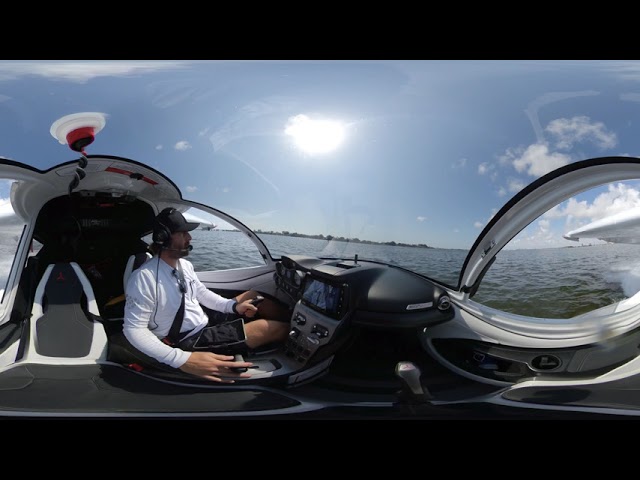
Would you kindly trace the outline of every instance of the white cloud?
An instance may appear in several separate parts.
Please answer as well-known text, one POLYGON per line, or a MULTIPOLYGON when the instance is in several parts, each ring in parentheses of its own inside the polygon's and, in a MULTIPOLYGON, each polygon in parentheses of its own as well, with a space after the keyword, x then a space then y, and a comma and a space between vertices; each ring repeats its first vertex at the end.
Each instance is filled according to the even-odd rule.
POLYGON ((574 198, 570 198, 563 206, 557 206, 545 213, 545 217, 550 218, 561 218, 565 217, 586 218, 593 218, 591 213, 595 213, 592 206, 585 201, 579 201, 574 198))
MULTIPOLYGON (((626 210, 631 208, 640 207, 640 190, 632 185, 621 183, 607 185, 607 190, 597 195, 592 202, 571 198, 565 202, 550 209, 538 221, 534 222, 521 232, 505 248, 555 248, 569 245, 574 247, 576 244, 563 238, 563 234, 597 220, 626 210)), ((589 239, 588 243, 601 243, 595 239, 589 239)))
POLYGON ((542 219, 538 221, 538 224, 540 231, 545 232, 549 232, 550 225, 550 221, 548 220, 542 219))
POLYGON ((192 148, 188 141, 180 141, 176 143, 174 147, 176 151, 177 150, 182 151, 187 150, 192 148))
POLYGON ((478 221, 474 222, 474 227, 478 228, 482 228, 490 222, 497 212, 498 210, 495 208, 493 208, 490 215, 486 221, 482 222, 478 221))
POLYGON ((199 189, 195 186, 187 186, 186 189, 187 192, 192 193, 198 190, 199 189))
POLYGON ((618 97, 623 101, 640 102, 640 93, 623 93, 618 97))
POLYGON ((510 194, 514 194, 519 192, 527 186, 526 182, 516 178, 508 178, 506 186, 502 186, 498 189, 497 193, 499 197, 503 197, 510 193, 510 194))
POLYGON ((522 190, 522 189, 526 187, 526 183, 521 180, 513 178, 509 178, 507 186, 508 191, 512 193, 516 193, 522 190))
POLYGON ((617 77, 626 81, 636 81, 640 80, 640 64, 636 60, 632 61, 613 61, 599 62, 598 66, 613 73, 617 77))
POLYGON ((506 249, 539 248, 550 248, 564 246, 570 242, 561 238, 563 237, 556 234, 549 229, 549 225, 539 222, 535 222, 517 235, 505 248, 506 249))
POLYGON ((17 62, 0 62, 0 80, 12 80, 27 76, 37 76, 80 83, 85 83, 94 78, 110 76, 129 76, 166 70, 174 70, 182 67, 188 62, 170 61, 42 61, 35 62, 31 61, 17 62))
POLYGON ((533 144, 525 149, 519 157, 516 150, 509 149, 502 158, 510 158, 515 169, 520 173, 525 172, 530 176, 539 177, 553 170, 561 167, 570 163, 570 157, 566 154, 554 152, 554 153, 549 152, 547 145, 543 144, 533 144))
POLYGON ((231 191, 231 188, 229 187, 223 187, 222 190, 223 193, 227 193, 231 191))
POLYGON ((160 144, 156 146, 155 149, 158 150, 162 150, 163 148, 164 147, 160 144))
POLYGON ((520 157, 525 151, 524 147, 517 147, 513 148, 508 148, 505 152, 505 154, 498 157, 498 160, 501 166, 511 165, 514 159, 520 157))
POLYGON ((417 219, 418 222, 424 222, 426 219, 426 217, 422 216, 418 216, 417 219))
POLYGON ((488 175, 491 181, 495 182, 498 177, 498 173, 495 165, 487 162, 484 162, 478 165, 478 175, 488 175))
POLYGON ((572 118, 562 118, 551 121, 548 125, 545 130, 550 133, 556 138, 556 147, 565 150, 572 148, 575 143, 588 142, 603 150, 615 147, 617 144, 617 137, 615 133, 608 131, 603 122, 592 122, 590 118, 586 116, 577 116, 572 118))
POLYGON ((563 247, 568 245, 575 246, 575 243, 564 239, 561 232, 554 228, 554 223, 546 218, 542 218, 537 221, 532 223, 517 235, 505 248, 508 249, 523 249, 554 248, 563 247))
MULTIPOLYGON (((572 198, 546 212, 541 218, 524 229, 505 248, 556 248, 574 244, 561 236, 568 231, 609 215, 640 205, 640 191, 627 184, 619 183, 609 185, 607 191, 598 195, 592 202, 572 198)), ((568 164, 572 161, 570 154, 555 149, 569 149, 580 143, 590 143, 601 149, 615 148, 618 141, 616 134, 607 129, 603 122, 595 122, 585 116, 577 116, 570 118, 555 119, 546 126, 545 132, 551 135, 553 142, 540 141, 527 147, 508 148, 499 159, 499 165, 512 165, 517 172, 537 177, 568 164)), ((515 193, 526 187, 526 182, 512 177, 499 191, 499 195, 506 194, 506 190, 515 193)))
MULTIPOLYGON (((551 121, 545 130, 550 133, 555 140, 555 147, 559 149, 569 149, 577 143, 584 142, 592 143, 601 149, 612 148, 617 145, 617 137, 615 133, 608 131, 602 122, 594 122, 585 116, 577 116, 572 118, 562 118, 551 121)), ((526 174, 535 177, 540 177, 571 162, 570 154, 550 150, 549 145, 543 140, 525 147, 508 148, 498 159, 500 165, 505 166, 511 164, 517 172, 526 174)), ((513 192, 519 191, 526 185, 524 181, 509 180, 508 191, 513 192)), ((488 172, 488 164, 481 164, 479 171, 480 175, 488 172)), ((504 189, 499 189, 499 195, 505 195, 504 189)))
POLYGON ((574 198, 570 199, 562 205, 557 206, 549 211, 545 214, 545 218, 557 218, 568 217, 568 221, 575 219, 581 219, 588 223, 608 216, 613 215, 628 209, 640 206, 640 191, 633 187, 623 183, 609 184, 607 191, 598 195, 591 204, 585 201, 578 201, 574 198))
POLYGON ((552 92, 544 94, 530 103, 525 111, 531 122, 537 139, 537 143, 545 143, 541 126, 539 121, 538 110, 542 107, 546 105, 573 98, 585 96, 592 96, 599 95, 599 92, 591 90, 585 91, 561 92, 552 92))
POLYGON ((451 165, 453 169, 463 168, 466 166, 467 160, 466 158, 462 158, 455 161, 451 165))

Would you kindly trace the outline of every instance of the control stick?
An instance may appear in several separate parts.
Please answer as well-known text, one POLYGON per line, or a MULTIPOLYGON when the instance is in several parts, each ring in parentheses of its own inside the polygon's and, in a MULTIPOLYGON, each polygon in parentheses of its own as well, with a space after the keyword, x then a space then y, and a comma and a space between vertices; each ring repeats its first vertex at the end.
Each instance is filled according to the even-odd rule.
MULTIPOLYGON (((230 370, 239 373, 243 373, 247 371, 247 367, 231 367, 230 370)), ((237 362, 244 362, 244 358, 241 354, 237 354, 235 355, 234 356, 234 361, 237 362)))
POLYGON ((256 306, 262 302, 263 300, 264 302, 264 297, 259 295, 253 299, 249 302, 253 305, 256 306))
POLYGON ((402 381, 404 385, 403 397, 410 403, 423 403, 433 398, 427 389, 423 387, 420 380, 421 374, 420 370, 414 363, 407 361, 402 361, 397 363, 395 373, 402 381))

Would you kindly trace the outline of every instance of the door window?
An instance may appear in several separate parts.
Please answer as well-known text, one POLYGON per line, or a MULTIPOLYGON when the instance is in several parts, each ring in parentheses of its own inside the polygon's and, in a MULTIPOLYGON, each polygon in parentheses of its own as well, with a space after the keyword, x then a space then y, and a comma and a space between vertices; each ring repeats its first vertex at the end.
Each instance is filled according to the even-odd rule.
MULTIPOLYGON (((254 243, 242 232, 221 218, 200 209, 192 207, 183 214, 189 222, 200 222, 200 226, 190 232, 192 238, 191 243, 193 249, 186 258, 193 263, 196 272, 212 271, 261 266, 265 265, 265 261, 254 243)), ((151 235, 144 239, 149 243, 151 242, 151 235)))
POLYGON ((506 245, 484 277, 473 300, 491 307, 512 313, 541 318, 570 318, 630 298, 635 298, 640 289, 640 215, 635 229, 629 224, 625 229, 630 233, 623 243, 599 239, 598 235, 581 237, 576 242, 567 239, 563 236, 593 222, 640 207, 640 181, 613 182, 588 190, 555 206, 532 222, 506 245))

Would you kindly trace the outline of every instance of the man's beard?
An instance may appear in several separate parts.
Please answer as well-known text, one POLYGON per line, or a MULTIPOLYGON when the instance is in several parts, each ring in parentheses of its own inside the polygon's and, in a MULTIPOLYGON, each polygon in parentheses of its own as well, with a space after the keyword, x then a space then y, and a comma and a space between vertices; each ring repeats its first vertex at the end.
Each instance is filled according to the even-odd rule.
POLYGON ((167 253, 168 252, 170 257, 176 259, 182 258, 188 256, 191 249, 187 248, 181 249, 167 249, 167 253))

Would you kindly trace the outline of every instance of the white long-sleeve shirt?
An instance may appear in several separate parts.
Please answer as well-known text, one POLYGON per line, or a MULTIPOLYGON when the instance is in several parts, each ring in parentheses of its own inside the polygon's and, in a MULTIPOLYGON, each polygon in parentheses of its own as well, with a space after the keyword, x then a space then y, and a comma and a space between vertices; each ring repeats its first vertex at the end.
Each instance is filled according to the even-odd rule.
MULTIPOLYGON (((131 274, 126 287, 126 300, 123 332, 128 341, 140 351, 162 363, 178 368, 187 361, 191 353, 165 344, 160 340, 168 335, 182 299, 177 277, 173 273, 174 269, 158 256, 154 256, 131 274)), ((190 337, 208 324, 208 318, 200 304, 223 313, 232 313, 235 300, 225 298, 207 289, 196 276, 192 263, 180 258, 178 268, 182 270, 186 284, 184 318, 180 332, 191 331, 190 337)))

